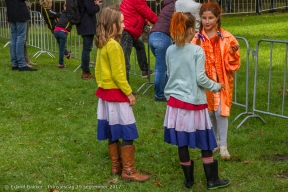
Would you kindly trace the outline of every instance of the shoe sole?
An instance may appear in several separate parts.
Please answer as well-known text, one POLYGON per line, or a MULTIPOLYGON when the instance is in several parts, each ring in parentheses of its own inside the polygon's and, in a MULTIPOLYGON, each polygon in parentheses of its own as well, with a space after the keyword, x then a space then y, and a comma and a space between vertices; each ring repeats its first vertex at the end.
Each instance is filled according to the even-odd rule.
POLYGON ((214 190, 220 188, 226 187, 226 186, 230 185, 230 181, 228 184, 214 187, 210 188, 206 188, 209 190, 214 190))

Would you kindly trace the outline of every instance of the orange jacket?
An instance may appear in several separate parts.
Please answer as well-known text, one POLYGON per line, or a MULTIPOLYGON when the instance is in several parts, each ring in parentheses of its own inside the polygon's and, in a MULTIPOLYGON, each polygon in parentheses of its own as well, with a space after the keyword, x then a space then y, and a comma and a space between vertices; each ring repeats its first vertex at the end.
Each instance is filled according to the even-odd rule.
MULTIPOLYGON (((220 39, 221 64, 221 65, 218 71, 223 78, 223 82, 219 82, 225 84, 225 91, 223 88, 221 91, 221 116, 230 116, 230 109, 232 104, 232 100, 234 81, 234 72, 240 68, 240 52, 239 48, 235 53, 230 47, 231 46, 239 43, 232 34, 225 30, 221 28, 223 39, 220 39)), ((209 65, 209 63, 214 63, 215 56, 213 52, 213 47, 203 28, 202 33, 205 40, 200 39, 200 45, 203 49, 206 54, 205 68, 208 69, 214 65, 209 65), (209 57, 206 52, 210 52, 211 54, 209 57)), ((209 111, 213 110, 217 110, 214 105, 216 100, 215 96, 212 92, 206 91, 208 106, 209 111)), ((191 43, 196 44, 196 42, 199 37, 197 33, 194 37, 191 43)), ((215 77, 213 77, 206 71, 206 75, 211 79, 215 81, 215 77)))

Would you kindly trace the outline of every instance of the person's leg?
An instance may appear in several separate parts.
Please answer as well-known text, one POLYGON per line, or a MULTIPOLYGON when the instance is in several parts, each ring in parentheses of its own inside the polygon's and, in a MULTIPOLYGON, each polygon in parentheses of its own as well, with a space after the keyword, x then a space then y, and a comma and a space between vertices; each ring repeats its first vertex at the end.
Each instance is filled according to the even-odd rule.
POLYGON ((224 116, 221 115, 221 101, 217 110, 215 113, 216 122, 219 134, 220 144, 220 155, 221 159, 230 160, 231 158, 231 157, 227 149, 227 143, 228 125, 228 117, 224 116))
POLYGON ((108 145, 109 155, 112 163, 111 170, 111 174, 114 175, 121 175, 122 171, 122 164, 120 151, 120 145, 119 140, 112 141, 112 140, 110 137, 108 140, 108 145))
POLYGON ((166 58, 165 60, 167 48, 171 45, 172 45, 172 41, 170 37, 167 35, 163 33, 157 32, 153 32, 149 37, 149 45, 151 49, 156 61, 155 63, 154 86, 155 95, 155 99, 161 100, 162 99, 166 100, 164 94, 164 89, 168 78, 166 73, 167 69, 166 62, 166 58))
POLYGON ((188 146, 184 146, 182 147, 178 147, 178 153, 181 166, 185 177, 184 184, 186 188, 191 188, 194 184, 194 161, 190 160, 190 154, 189 156, 188 146))
POLYGON ((135 147, 133 144, 133 140, 122 140, 121 154, 122 158, 122 163, 123 171, 122 169, 121 179, 130 181, 129 180, 141 182, 148 180, 150 177, 151 176, 139 174, 134 166, 134 161, 135 147))
POLYGON ((83 47, 81 61, 82 62, 81 66, 82 70, 86 73, 90 73, 89 62, 90 64, 90 53, 92 49, 93 45, 94 35, 82 35, 83 43, 83 47))
POLYGON ((16 24, 17 32, 16 49, 16 55, 19 68, 27 66, 24 56, 24 47, 26 36, 26 31, 27 23, 26 21, 24 22, 17 22, 16 24))
POLYGON ((26 34, 26 36, 24 46, 24 57, 27 64, 29 63, 29 57, 27 49, 27 43, 29 31, 29 21, 27 21, 26 34))
POLYGON ((228 180, 221 180, 218 175, 218 163, 217 161, 213 159, 212 151, 208 150, 202 150, 201 153, 202 153, 202 157, 203 165, 207 182, 207 188, 210 189, 215 189, 224 187, 230 184, 230 181, 228 180))
POLYGON ((130 58, 131 52, 133 45, 133 38, 128 32, 124 30, 122 34, 121 42, 121 46, 123 50, 125 58, 127 78, 128 82, 129 80, 130 63, 130 58))
POLYGON ((61 52, 60 47, 60 31, 55 31, 54 34, 54 36, 58 45, 59 53, 58 65, 59 64, 63 64, 63 60, 62 58, 62 63, 60 57, 61 53, 59 52, 61 52))
POLYGON ((65 49, 67 37, 67 34, 64 32, 58 31, 60 32, 59 35, 59 64, 63 65, 63 66, 58 66, 61 68, 63 68, 64 67, 64 62, 65 49))
POLYGON ((17 33, 17 27, 16 22, 9 22, 10 30, 11 34, 10 43, 10 54, 12 66, 12 70, 17 69, 18 69, 18 65, 16 53, 16 49, 17 33))
POLYGON ((219 140, 219 136, 217 124, 215 113, 215 111, 209 111, 209 116, 212 124, 212 128, 215 136, 215 140, 217 141, 219 140))

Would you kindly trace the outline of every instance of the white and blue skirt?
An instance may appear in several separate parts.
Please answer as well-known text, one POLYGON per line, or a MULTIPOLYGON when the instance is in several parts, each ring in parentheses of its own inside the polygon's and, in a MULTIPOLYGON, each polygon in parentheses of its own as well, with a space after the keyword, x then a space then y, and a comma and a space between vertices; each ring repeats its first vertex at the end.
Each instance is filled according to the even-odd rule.
POLYGON ((121 138, 121 139, 126 140, 133 140, 138 138, 138 133, 135 122, 136 122, 134 116, 132 109, 128 102, 110 102, 103 100, 100 97, 98 101, 97 114, 98 123, 97 128, 97 139, 100 140, 105 140, 109 138, 113 141, 114 141, 121 138))
POLYGON ((169 144, 180 146, 178 147, 188 146, 193 149, 198 148, 202 150, 214 150, 217 146, 215 138, 207 108, 200 110, 189 110, 167 106, 165 118, 164 123, 164 142, 171 143, 169 144))

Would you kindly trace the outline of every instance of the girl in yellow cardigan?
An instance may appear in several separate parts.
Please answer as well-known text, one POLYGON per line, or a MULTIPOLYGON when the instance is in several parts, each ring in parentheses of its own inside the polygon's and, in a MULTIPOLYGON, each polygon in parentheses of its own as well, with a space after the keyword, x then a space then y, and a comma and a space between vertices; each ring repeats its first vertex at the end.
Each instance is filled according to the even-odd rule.
POLYGON ((220 157, 223 159, 230 160, 231 158, 227 148, 228 117, 230 114, 230 110, 232 103, 232 97, 234 81, 234 72, 240 68, 240 55, 239 44, 233 35, 227 31, 221 28, 221 21, 220 19, 221 9, 219 5, 213 2, 202 3, 199 14, 200 14, 201 20, 199 32, 193 37, 192 43, 199 45, 203 48, 206 56, 205 67, 206 75, 214 81, 225 84, 226 89, 216 93, 206 90, 206 93, 208 105, 208 109, 216 139, 220 145, 220 157))
POLYGON ((107 7, 100 12, 96 29, 96 41, 97 53, 95 73, 98 88, 95 95, 99 98, 98 102, 97 115, 98 121, 97 136, 98 140, 104 140, 108 139, 108 146, 110 157, 112 163, 111 174, 119 174, 123 180, 130 180, 142 182, 147 180, 151 177, 147 175, 142 175, 137 172, 134 166, 134 158, 135 146, 132 144, 134 139, 138 138, 138 132, 135 124, 135 120, 132 108, 136 101, 126 77, 126 70, 124 54, 121 46, 119 42, 124 26, 124 18, 122 13, 118 9, 107 7), (122 144, 120 147, 119 139, 122 139, 122 144))

